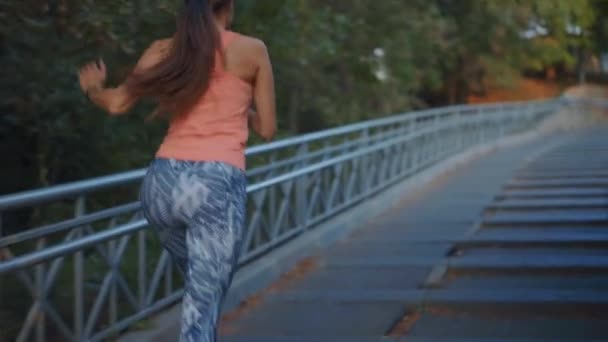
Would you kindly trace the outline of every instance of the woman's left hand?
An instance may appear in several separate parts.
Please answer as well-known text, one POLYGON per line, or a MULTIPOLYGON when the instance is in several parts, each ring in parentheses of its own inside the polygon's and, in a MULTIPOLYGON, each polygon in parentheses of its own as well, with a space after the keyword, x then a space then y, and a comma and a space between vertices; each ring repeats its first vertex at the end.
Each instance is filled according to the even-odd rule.
POLYGON ((80 86, 83 92, 88 93, 91 89, 104 87, 103 86, 107 77, 105 64, 101 58, 98 62, 91 62, 87 64, 80 69, 78 73, 79 78, 80 86))

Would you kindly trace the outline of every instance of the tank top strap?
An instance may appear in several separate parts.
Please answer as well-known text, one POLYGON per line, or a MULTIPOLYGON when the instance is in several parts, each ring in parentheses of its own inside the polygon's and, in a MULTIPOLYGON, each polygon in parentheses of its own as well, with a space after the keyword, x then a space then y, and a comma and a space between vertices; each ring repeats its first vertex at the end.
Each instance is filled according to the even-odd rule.
MULTIPOLYGON (((221 49, 224 50, 239 36, 238 34, 232 31, 226 30, 222 30, 220 33, 221 45, 221 49)), ((223 52, 219 49, 216 55, 220 60, 220 62, 216 63, 216 67, 215 67, 218 72, 224 72, 225 70, 223 63, 223 52)))

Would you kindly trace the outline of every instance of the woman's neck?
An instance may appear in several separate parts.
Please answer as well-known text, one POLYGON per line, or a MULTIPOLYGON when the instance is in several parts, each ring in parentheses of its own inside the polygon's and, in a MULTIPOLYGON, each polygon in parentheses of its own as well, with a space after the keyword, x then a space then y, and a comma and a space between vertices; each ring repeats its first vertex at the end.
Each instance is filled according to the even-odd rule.
POLYGON ((217 15, 214 17, 216 25, 220 31, 222 30, 226 30, 228 29, 230 25, 230 21, 227 14, 220 14, 222 15, 217 15))

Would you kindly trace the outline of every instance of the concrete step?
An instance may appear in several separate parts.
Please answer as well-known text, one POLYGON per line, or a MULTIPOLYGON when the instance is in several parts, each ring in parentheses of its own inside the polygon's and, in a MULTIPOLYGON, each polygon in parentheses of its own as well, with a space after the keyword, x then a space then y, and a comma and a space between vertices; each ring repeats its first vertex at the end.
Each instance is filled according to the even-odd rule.
POLYGON ((515 341, 545 341, 549 342, 572 341, 604 341, 608 340, 607 320, 590 317, 544 317, 521 315, 510 315, 486 313, 480 315, 450 312, 438 313, 425 313, 416 323, 408 336, 408 341, 413 341, 417 339, 431 341, 502 341, 506 342, 515 341))
POLYGON ((583 158, 583 160, 577 159, 572 156, 566 156, 566 158, 553 158, 553 160, 542 158, 540 158, 533 162, 523 165, 516 170, 516 174, 528 173, 532 173, 536 174, 541 173, 555 174, 576 173, 589 175, 590 174, 602 174, 606 172, 606 170, 601 168, 601 164, 608 162, 604 158, 601 163, 595 164, 588 164, 589 161, 583 158), (566 159, 573 158, 570 162, 566 159))
POLYGON ((542 173, 559 172, 566 173, 589 172, 602 172, 606 170, 608 166, 608 162, 604 162, 595 164, 584 163, 582 166, 581 163, 575 163, 565 164, 560 162, 550 163, 544 163, 530 164, 520 171, 542 173))
POLYGON ((486 206, 486 211, 523 211, 546 210, 552 210, 561 209, 565 210, 572 209, 608 209, 608 198, 598 197, 592 198, 515 198, 500 200, 498 200, 486 206))
POLYGON ((412 257, 421 258, 435 258, 446 256, 454 249, 467 249, 485 247, 511 247, 536 247, 595 248, 608 247, 608 227, 568 226, 562 227, 557 226, 550 228, 527 227, 517 229, 497 227, 490 229, 481 229, 471 236, 463 234, 456 235, 428 234, 412 238, 396 236, 390 237, 380 237, 365 239, 360 239, 350 242, 345 242, 322 254, 329 258, 356 258, 361 257, 394 259, 401 257, 406 260, 412 257))
POLYGON ((571 226, 575 225, 588 226, 608 226, 608 214, 601 211, 594 212, 589 210, 581 211, 573 211, 554 211, 550 212, 542 211, 520 212, 499 212, 484 218, 481 224, 482 227, 489 227, 516 228, 519 226, 536 227, 541 226, 550 227, 571 226))
MULTIPOLYGON (((576 337, 572 339, 564 338, 554 338, 554 337, 545 339, 533 338, 523 338, 511 337, 499 338, 485 337, 479 338, 469 337, 463 338, 446 336, 444 337, 411 337, 409 336, 401 340, 396 340, 399 342, 580 342, 580 338, 576 337)), ((601 339, 585 339, 586 342, 604 342, 607 340, 601 339)))
POLYGON ((278 335, 256 336, 240 336, 228 336, 220 339, 221 342, 396 342, 400 340, 397 338, 381 336, 377 337, 363 337, 351 336, 347 337, 341 336, 330 336, 326 335, 312 336, 292 336, 278 335))
POLYGON ((608 224, 608 211, 601 209, 565 209, 561 210, 531 211, 522 210, 516 211, 496 212, 485 216, 483 220, 483 225, 499 225, 503 226, 514 225, 537 225, 566 224, 608 224))
POLYGON ((431 257, 420 256, 402 257, 375 257, 360 256, 356 257, 336 257, 329 260, 323 260, 323 266, 331 268, 338 267, 376 268, 381 267, 432 267, 436 265, 447 261, 447 257, 443 256, 431 257))
POLYGON ((324 267, 317 270, 291 286, 289 290, 303 290, 307 289, 316 291, 321 290, 364 290, 368 289, 383 290, 397 290, 409 288, 416 288, 425 278, 431 270, 431 266, 413 266, 409 267, 324 267))
POLYGON ((345 291, 288 291, 276 294, 268 298, 268 302, 286 307, 292 307, 301 303, 314 303, 320 306, 319 312, 325 307, 340 304, 352 304, 362 305, 362 303, 374 304, 378 306, 399 303, 411 308, 422 305, 428 308, 433 307, 456 307, 460 306, 477 310, 487 308, 495 310, 500 306, 505 310, 520 310, 524 307, 529 307, 533 310, 545 309, 551 307, 563 309, 567 308, 608 309, 608 293, 604 291, 592 291, 541 289, 476 289, 454 290, 449 289, 428 289, 387 291, 367 290, 345 291))
POLYGON ((592 255, 552 255, 542 254, 534 255, 523 253, 517 254, 513 253, 507 257, 505 254, 487 255, 480 259, 478 255, 466 255, 450 258, 447 264, 450 271, 463 270, 480 272, 488 270, 491 271, 502 271, 535 272, 548 270, 557 271, 567 271, 572 270, 579 271, 583 270, 608 272, 608 255, 604 256, 592 255))
POLYGON ((600 229, 600 230, 608 228, 608 224, 603 223, 599 223, 595 224, 583 223, 585 224, 567 223, 557 223, 548 225, 538 224, 518 224, 514 225, 486 224, 481 224, 480 226, 482 231, 509 229, 514 231, 519 230, 533 230, 546 231, 549 235, 551 231, 556 230, 567 229, 574 230, 578 229, 583 230, 600 229))
MULTIPOLYGON (((409 244, 421 244, 421 245, 446 241, 448 242, 460 239, 466 235, 475 225, 475 221, 468 221, 466 222, 438 223, 405 223, 401 226, 385 227, 359 232, 353 236, 353 240, 363 241, 371 243, 377 242, 381 243, 386 242, 396 241, 409 244)), ((443 246, 435 246, 441 248, 443 246)))
POLYGON ((608 178, 608 172, 605 170, 587 170, 565 171, 546 170, 542 171, 532 171, 523 169, 518 171, 514 173, 514 179, 524 180, 543 179, 565 179, 567 180, 581 178, 608 178))
MULTIPOLYGON (((316 298, 294 297, 289 297, 290 292, 282 292, 267 297, 264 302, 238 321, 227 324, 224 329, 229 335, 236 336, 299 336, 308 337, 312 341, 312 336, 340 336, 345 337, 384 336, 407 312, 405 303, 397 301, 384 301, 372 300, 371 296, 359 298, 351 296, 348 301, 333 297, 337 300, 316 298)), ((319 291, 328 295, 333 292, 319 291)))
MULTIPOLYGON (((566 250, 564 253, 555 255, 526 253, 492 254, 488 253, 481 258, 476 254, 445 258, 427 258, 421 257, 399 258, 338 258, 324 263, 329 267, 356 267, 360 268, 395 267, 433 267, 439 265, 447 265, 450 270, 486 271, 491 270, 529 272, 547 270, 558 270, 562 271, 575 270, 608 271, 608 255, 568 255, 566 250)), ((466 253, 471 253, 467 249, 466 253)))
POLYGON ((469 238, 461 241, 455 241, 456 248, 471 248, 487 246, 502 247, 565 247, 575 247, 577 246, 587 248, 592 247, 596 248, 601 247, 608 247, 608 228, 594 228, 582 227, 578 229, 556 227, 549 230, 533 229, 526 229, 522 228, 518 229, 506 228, 482 229, 469 238))
POLYGON ((599 197, 604 198, 608 196, 608 191, 602 188, 598 189, 588 188, 589 189, 571 188, 561 188, 559 189, 508 189, 497 196, 498 199, 503 198, 578 198, 599 197))
MULTIPOLYGON (((497 339, 489 338, 469 338, 447 337, 439 337, 435 336, 431 337, 388 337, 384 336, 380 337, 359 337, 351 336, 347 337, 333 336, 304 336, 269 335, 265 336, 228 336, 220 338, 220 342, 545 342, 576 341, 580 341, 576 339, 545 339, 531 338, 527 339, 519 338, 501 338, 497 339)), ((605 340, 584 340, 592 342, 605 342, 605 340)))
POLYGON ((515 180, 508 182, 504 187, 508 189, 537 189, 560 188, 608 188, 608 178, 585 178, 583 179, 559 179, 551 180, 547 179, 537 180, 515 180))
POLYGON ((407 238, 397 237, 393 239, 379 240, 381 239, 359 240, 338 245, 323 253, 323 257, 331 258, 340 257, 362 257, 362 256, 379 258, 384 257, 392 258, 399 257, 407 258, 413 256, 420 256, 437 257, 446 255, 452 246, 452 241, 457 241, 457 236, 443 238, 439 235, 428 236, 423 240, 408 240, 407 238))
POLYGON ((566 290, 544 289, 479 289, 453 290, 449 289, 429 289, 424 298, 424 305, 428 307, 445 307, 472 310, 480 310, 487 309, 505 312, 511 311, 550 312, 546 310, 578 310, 583 309, 595 312, 604 312, 608 307, 608 293, 604 290, 566 290))
POLYGON ((608 290, 608 272, 600 273, 567 273, 556 271, 557 272, 545 273, 537 272, 533 274, 505 274, 484 272, 480 273, 452 272, 448 272, 446 279, 442 284, 442 287, 452 290, 482 289, 487 289, 491 288, 496 289, 532 289, 541 290, 545 289, 566 290, 603 291, 608 290))
POLYGON ((577 268, 603 270, 608 268, 608 249, 589 246, 568 248, 548 246, 544 248, 535 246, 531 247, 519 247, 513 248, 509 246, 501 248, 494 246, 480 247, 474 246, 469 248, 454 248, 451 256, 439 256, 375 257, 371 256, 335 257, 321 262, 323 267, 334 268, 375 268, 426 267, 447 264, 450 268, 467 269, 543 269, 573 269, 577 268))

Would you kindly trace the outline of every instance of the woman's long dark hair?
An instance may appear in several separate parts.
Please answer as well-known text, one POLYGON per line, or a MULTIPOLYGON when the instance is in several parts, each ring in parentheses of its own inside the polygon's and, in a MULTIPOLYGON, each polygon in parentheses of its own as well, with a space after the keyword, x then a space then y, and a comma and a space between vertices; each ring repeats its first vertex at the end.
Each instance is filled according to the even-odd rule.
POLYGON ((126 82, 127 88, 132 95, 139 98, 152 98, 158 102, 158 108, 154 116, 160 113, 181 114, 191 109, 208 88, 214 67, 216 62, 215 57, 221 42, 213 16, 232 4, 232 0, 183 0, 183 4, 177 17, 177 26, 171 47, 164 58, 159 63, 152 67, 132 74, 126 82))

